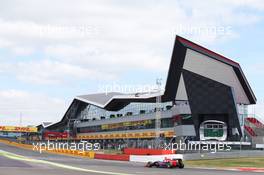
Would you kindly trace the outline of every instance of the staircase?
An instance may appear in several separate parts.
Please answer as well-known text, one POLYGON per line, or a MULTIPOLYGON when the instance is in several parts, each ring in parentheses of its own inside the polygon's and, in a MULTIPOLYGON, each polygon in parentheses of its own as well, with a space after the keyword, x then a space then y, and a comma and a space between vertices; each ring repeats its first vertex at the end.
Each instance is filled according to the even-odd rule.
POLYGON ((259 128, 263 128, 264 126, 264 124, 260 121, 258 121, 260 120, 254 117, 249 117, 245 119, 247 120, 251 123, 255 125, 255 126, 259 128))
POLYGON ((252 137, 256 137, 258 135, 254 132, 253 128, 250 127, 245 125, 244 128, 247 133, 252 137))
POLYGON ((258 118, 255 116, 253 117, 249 117, 245 118, 245 123, 244 128, 246 136, 247 135, 251 138, 252 142, 252 144, 254 147, 258 147, 258 145, 264 145, 264 125, 262 121, 258 118))

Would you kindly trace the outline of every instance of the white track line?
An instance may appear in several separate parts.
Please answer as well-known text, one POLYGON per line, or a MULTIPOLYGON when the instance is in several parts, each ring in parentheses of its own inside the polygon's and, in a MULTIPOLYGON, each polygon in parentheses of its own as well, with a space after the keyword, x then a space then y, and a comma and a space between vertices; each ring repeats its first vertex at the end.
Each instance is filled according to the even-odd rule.
POLYGON ((79 171, 86 172, 102 174, 115 175, 134 175, 132 174, 121 173, 115 172, 110 172, 94 170, 82 168, 66 165, 58 163, 48 161, 44 160, 41 160, 29 158, 23 156, 8 152, 0 150, 0 157, 1 155, 3 156, 11 159, 30 162, 36 163, 40 163, 50 165, 57 167, 66 169, 79 171))

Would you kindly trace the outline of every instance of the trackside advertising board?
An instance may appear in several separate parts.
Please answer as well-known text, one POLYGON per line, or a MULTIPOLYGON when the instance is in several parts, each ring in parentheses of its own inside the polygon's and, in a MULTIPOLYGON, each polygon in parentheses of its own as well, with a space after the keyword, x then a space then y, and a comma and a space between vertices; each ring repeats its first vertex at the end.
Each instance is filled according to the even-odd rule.
POLYGON ((26 127, 10 126, 0 126, 0 131, 5 132, 37 132, 37 127, 26 127))

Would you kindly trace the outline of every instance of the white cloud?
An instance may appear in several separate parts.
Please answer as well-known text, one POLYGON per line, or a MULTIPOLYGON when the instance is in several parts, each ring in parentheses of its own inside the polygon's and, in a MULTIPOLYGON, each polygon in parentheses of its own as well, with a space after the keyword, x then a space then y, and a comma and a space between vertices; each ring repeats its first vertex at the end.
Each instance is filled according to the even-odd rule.
MULTIPOLYGON (((180 34, 193 40, 206 44, 211 44, 217 41, 225 41, 239 36, 234 27, 251 25, 261 20, 261 16, 249 11, 256 9, 261 10, 261 4, 259 0, 250 1, 246 0, 240 1, 235 0, 231 1, 212 1, 208 0, 204 1, 186 1, 182 0, 176 1, 155 1, 151 2, 133 1, 125 3, 121 1, 78 1, 78 3, 59 0, 55 2, 43 1, 29 1, 25 2, 21 5, 22 1, 2 2, 0 9, 1 10, 0 21, 0 46, 8 49, 16 55, 29 55, 35 52, 39 54, 43 54, 60 67, 66 64, 73 64, 79 67, 85 67, 94 74, 99 73, 98 78, 103 74, 108 74, 119 75, 121 71, 132 70, 136 67, 143 70, 160 71, 166 70, 168 66, 175 34, 180 34), (227 30, 223 32, 213 30, 221 28, 227 30), (239 9, 247 6, 248 10, 241 10, 239 9), (12 3, 16 3, 15 8, 12 3)), ((36 73, 36 79, 42 79, 43 73, 36 73)), ((31 61, 24 64, 32 65, 31 61)), ((43 60, 39 60, 39 64, 42 64, 43 60)), ((24 77, 19 79, 26 80, 24 77)), ((16 71, 18 75, 21 72, 16 71)))
POLYGON ((227 4, 228 3, 231 3, 237 6, 243 6, 247 8, 251 8, 259 10, 263 10, 264 8, 264 4, 262 0, 235 0, 229 1, 231 0, 225 0, 227 4))
POLYGON ((11 49, 16 55, 24 56, 33 54, 34 53, 34 49, 31 47, 32 48, 28 47, 15 47, 11 49))
POLYGON ((116 77, 110 73, 106 74, 95 69, 90 69, 83 67, 79 65, 77 66, 61 62, 48 60, 35 61, 23 62, 19 62, 8 64, 0 64, 1 71, 13 75, 18 79, 26 82, 30 82, 34 84, 61 84, 73 81, 84 79, 113 79, 116 77))
POLYGON ((22 117, 22 125, 35 125, 39 124, 44 121, 56 122, 60 120, 66 110, 67 104, 61 99, 56 98, 52 98, 42 94, 38 94, 13 89, 9 90, 1 90, 0 93, 0 125, 20 125, 20 114, 22 117))

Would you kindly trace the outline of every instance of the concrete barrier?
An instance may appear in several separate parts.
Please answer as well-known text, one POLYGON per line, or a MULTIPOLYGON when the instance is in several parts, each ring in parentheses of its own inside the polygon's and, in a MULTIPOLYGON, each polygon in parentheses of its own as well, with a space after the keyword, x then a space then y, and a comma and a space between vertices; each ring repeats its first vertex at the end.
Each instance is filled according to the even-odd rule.
POLYGON ((177 152, 172 150, 156 149, 150 149, 134 148, 124 148, 124 154, 131 155, 161 155, 174 154, 177 152))
POLYGON ((0 139, 0 142, 6 144, 13 146, 18 147, 25 149, 29 149, 33 150, 33 146, 31 145, 24 144, 10 141, 2 139, 0 139))
POLYGON ((152 161, 162 161, 166 158, 173 159, 183 159, 183 155, 181 154, 168 154, 166 155, 149 155, 145 156, 141 155, 130 155, 130 157, 129 161, 134 162, 143 162, 145 163, 150 161, 154 162, 152 161))
POLYGON ((127 161, 129 161, 130 157, 129 155, 122 154, 118 155, 104 154, 95 154, 94 157, 96 159, 111 160, 127 161))
POLYGON ((90 157, 88 158, 94 159, 95 155, 95 152, 85 152, 85 156, 90 157))
MULTIPOLYGON (((82 152, 82 151, 75 150, 59 149, 50 150, 46 149, 47 150, 42 150, 44 151, 55 154, 60 154, 67 155, 78 156, 85 157, 93 159, 95 154, 95 152, 89 151, 82 152)), ((24 144, 10 141, 2 139, 0 139, 0 142, 6 144, 17 147, 25 149, 28 149, 33 151, 33 145, 24 144)))

